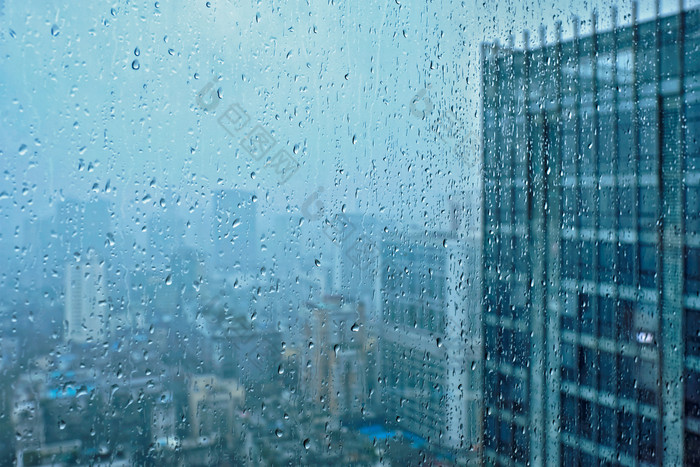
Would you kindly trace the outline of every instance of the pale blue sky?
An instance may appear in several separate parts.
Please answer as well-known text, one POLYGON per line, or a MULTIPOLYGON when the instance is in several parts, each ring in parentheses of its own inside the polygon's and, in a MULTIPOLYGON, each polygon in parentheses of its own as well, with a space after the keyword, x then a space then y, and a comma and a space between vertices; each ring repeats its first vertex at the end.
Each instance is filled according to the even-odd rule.
MULTIPOLYGON (((17 212, 42 214, 50 210, 50 201, 62 197, 86 198, 99 192, 125 213, 138 209, 153 213, 160 190, 167 188, 186 195, 185 207, 201 212, 214 189, 241 188, 259 193, 261 214, 288 211, 296 213, 306 197, 322 185, 329 199, 351 211, 370 212, 416 224, 442 222, 439 210, 447 192, 473 188, 477 182, 479 98, 479 44, 537 29, 542 22, 552 31, 555 20, 563 20, 565 35, 570 33, 572 15, 589 20, 591 11, 599 11, 601 30, 610 28, 610 1, 503 2, 389 1, 382 2, 229 0, 195 1, 69 2, 29 0, 7 1, 0 19, 0 168, 3 173, 0 204, 4 235, 17 223, 17 212), (302 163, 300 169, 283 187, 216 124, 218 116, 236 101, 302 163), (452 108, 463 127, 456 132, 467 136, 466 163, 423 122, 410 114, 411 98, 428 84, 434 115, 452 108), (195 98, 213 74, 221 78, 222 101, 215 113, 202 111, 195 98), (94 169, 79 169, 81 158, 94 169), (150 194, 154 201, 139 202, 150 194)), ((652 16, 654 1, 641 1, 640 17, 652 16)), ((629 13, 631 1, 616 2, 622 22, 629 13)), ((662 14, 677 11, 678 1, 663 1, 662 14)), ((686 7, 697 7, 698 1, 686 2, 686 7)), ((582 27, 583 34, 590 30, 590 22, 582 27)))

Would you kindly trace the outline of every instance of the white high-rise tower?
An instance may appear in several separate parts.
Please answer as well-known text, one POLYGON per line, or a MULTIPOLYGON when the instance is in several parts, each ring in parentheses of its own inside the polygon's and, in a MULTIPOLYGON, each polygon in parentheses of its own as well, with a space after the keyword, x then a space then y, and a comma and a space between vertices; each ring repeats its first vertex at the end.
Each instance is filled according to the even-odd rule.
POLYGON ((66 338, 77 343, 96 343, 104 338, 106 328, 105 324, 107 306, 104 267, 104 262, 91 250, 84 259, 79 262, 68 264, 66 273, 65 319, 67 323, 66 338))

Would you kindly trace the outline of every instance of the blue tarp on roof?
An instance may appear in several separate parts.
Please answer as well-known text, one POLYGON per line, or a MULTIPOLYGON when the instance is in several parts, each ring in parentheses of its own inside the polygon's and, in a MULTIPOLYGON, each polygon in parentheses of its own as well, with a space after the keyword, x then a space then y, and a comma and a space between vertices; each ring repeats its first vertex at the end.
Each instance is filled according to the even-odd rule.
POLYGON ((417 435, 409 432, 388 430, 380 425, 370 425, 359 429, 359 432, 371 439, 382 440, 389 438, 397 438, 401 437, 410 442, 412 447, 417 448, 417 449, 423 447, 426 443, 424 439, 417 435))

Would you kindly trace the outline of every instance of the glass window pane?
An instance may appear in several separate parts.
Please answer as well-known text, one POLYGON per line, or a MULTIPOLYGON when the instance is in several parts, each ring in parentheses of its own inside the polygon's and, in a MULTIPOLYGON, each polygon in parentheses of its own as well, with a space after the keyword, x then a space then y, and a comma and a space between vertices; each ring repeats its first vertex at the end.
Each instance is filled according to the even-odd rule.
POLYGON ((18 465, 696 465, 700 443, 698 385, 700 362, 700 103, 699 92, 700 3, 694 2, 532 2, 513 0, 466 5, 459 1, 290 2, 217 0, 194 2, 0 2, 0 384, 0 465, 18 465))

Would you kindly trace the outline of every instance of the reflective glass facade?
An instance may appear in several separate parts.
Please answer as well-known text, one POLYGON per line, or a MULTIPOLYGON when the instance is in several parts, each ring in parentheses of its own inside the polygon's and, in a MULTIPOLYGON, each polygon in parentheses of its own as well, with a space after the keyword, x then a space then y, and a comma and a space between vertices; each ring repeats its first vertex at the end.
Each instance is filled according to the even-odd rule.
POLYGON ((543 30, 537 40, 524 36, 525 49, 491 44, 483 46, 483 160, 484 220, 485 456, 489 465, 582 465, 697 464, 700 445, 698 310, 700 156, 697 47, 700 36, 700 15, 697 10, 604 31, 594 33, 564 41, 546 42, 543 30))

